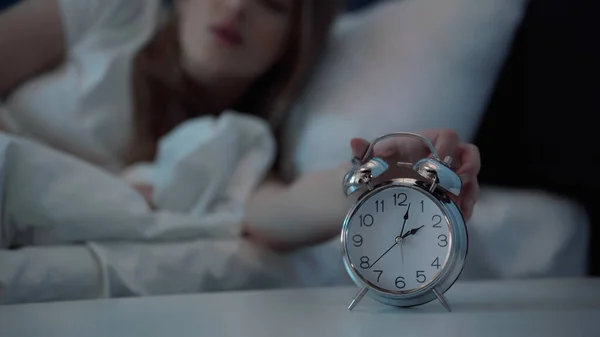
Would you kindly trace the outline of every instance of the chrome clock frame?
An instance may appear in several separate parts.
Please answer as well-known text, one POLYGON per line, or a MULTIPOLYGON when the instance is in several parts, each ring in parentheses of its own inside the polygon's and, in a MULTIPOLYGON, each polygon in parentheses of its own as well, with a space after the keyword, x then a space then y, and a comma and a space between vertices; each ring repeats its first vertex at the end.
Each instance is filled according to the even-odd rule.
POLYGON ((368 189, 359 198, 357 202, 349 211, 343 223, 341 234, 342 250, 345 267, 351 278, 361 289, 349 305, 351 311, 360 301, 367 294, 374 299, 385 304, 403 307, 410 307, 424 304, 432 301, 437 298, 447 310, 451 311, 450 306, 444 295, 452 286, 460 276, 464 268, 468 252, 468 232, 464 218, 459 208, 450 198, 450 194, 457 196, 462 192, 462 182, 458 176, 451 168, 452 158, 448 157, 441 160, 434 146, 429 139, 417 134, 411 133, 399 132, 385 135, 376 139, 372 142, 362 158, 353 158, 354 167, 345 175, 343 185, 343 192, 348 196, 364 188, 368 189), (442 212, 449 227, 450 233, 449 243, 450 249, 442 270, 428 283, 414 290, 402 292, 386 290, 378 287, 367 280, 362 275, 350 261, 347 244, 347 238, 351 219, 365 202, 382 191, 394 187, 402 187, 416 190, 433 201, 442 212), (414 164, 408 163, 396 163, 400 166, 408 166, 421 177, 416 179, 403 177, 392 179, 373 185, 374 179, 382 175, 389 167, 387 162, 380 158, 370 158, 377 142, 394 137, 407 137, 421 140, 430 150, 431 158, 424 158, 414 164))

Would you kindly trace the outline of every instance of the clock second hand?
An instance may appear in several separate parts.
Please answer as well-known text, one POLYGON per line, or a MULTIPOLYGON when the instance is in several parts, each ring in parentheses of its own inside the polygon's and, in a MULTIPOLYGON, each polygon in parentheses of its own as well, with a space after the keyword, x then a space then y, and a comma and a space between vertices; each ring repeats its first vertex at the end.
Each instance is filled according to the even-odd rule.
POLYGON ((369 268, 370 269, 374 267, 376 263, 380 260, 391 250, 399 243, 397 242, 394 243, 394 244, 381 255, 369 268))
POLYGON ((401 254, 401 261, 402 265, 404 263, 403 260, 404 262, 403 255, 404 257, 403 250, 403 245, 401 242, 400 246, 401 254))

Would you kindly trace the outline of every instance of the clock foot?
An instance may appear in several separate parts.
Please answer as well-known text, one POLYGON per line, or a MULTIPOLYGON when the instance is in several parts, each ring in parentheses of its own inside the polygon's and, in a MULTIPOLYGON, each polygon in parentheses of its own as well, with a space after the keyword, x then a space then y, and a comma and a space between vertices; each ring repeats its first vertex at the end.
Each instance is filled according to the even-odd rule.
POLYGON ((353 310, 354 307, 361 301, 368 291, 369 290, 366 286, 364 287, 363 287, 355 297, 350 304, 348 308, 349 310, 353 310))
POLYGON ((437 298, 440 302, 445 308, 448 312, 450 312, 452 311, 450 306, 447 300, 442 293, 437 290, 437 288, 434 288, 433 291, 437 298))

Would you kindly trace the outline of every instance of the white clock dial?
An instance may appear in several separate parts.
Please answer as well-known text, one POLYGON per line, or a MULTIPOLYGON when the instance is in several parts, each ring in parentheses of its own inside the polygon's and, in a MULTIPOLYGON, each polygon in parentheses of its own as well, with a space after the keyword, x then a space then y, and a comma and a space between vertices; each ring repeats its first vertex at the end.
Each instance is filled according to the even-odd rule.
POLYGON ((372 195, 362 202, 350 218, 345 236, 345 243, 349 260, 358 274, 371 285, 385 292, 401 293, 414 291, 431 283, 444 268, 452 245, 452 239, 450 226, 444 213, 431 198, 415 189, 401 186, 392 186, 372 195))

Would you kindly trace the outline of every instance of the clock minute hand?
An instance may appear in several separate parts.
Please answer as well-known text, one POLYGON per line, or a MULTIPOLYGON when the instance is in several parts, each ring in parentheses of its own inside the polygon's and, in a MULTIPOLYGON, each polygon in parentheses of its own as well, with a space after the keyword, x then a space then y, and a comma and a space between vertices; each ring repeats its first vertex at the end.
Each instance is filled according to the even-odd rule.
POLYGON ((409 203, 407 210, 404 216, 404 221, 402 227, 402 229, 400 235, 402 238, 404 231, 404 230, 406 223, 409 218, 409 213, 411 205, 411 203, 409 203))

